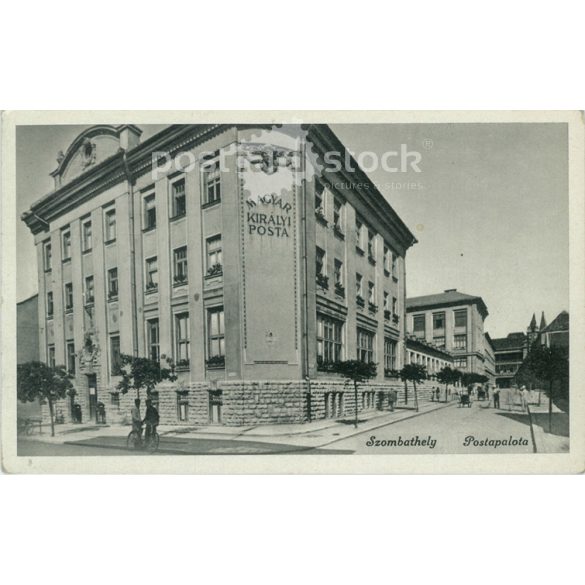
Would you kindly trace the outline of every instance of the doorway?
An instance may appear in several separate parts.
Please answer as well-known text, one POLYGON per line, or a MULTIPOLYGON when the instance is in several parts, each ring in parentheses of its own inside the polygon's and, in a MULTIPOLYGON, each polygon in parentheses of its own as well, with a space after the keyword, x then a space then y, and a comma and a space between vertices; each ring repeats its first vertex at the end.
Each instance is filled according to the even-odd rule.
POLYGON ((89 397, 89 421, 97 420, 97 408, 98 398, 97 381, 96 374, 88 374, 87 376, 89 397))
POLYGON ((221 390, 209 391, 209 420, 210 424, 222 424, 222 403, 223 403, 221 390))

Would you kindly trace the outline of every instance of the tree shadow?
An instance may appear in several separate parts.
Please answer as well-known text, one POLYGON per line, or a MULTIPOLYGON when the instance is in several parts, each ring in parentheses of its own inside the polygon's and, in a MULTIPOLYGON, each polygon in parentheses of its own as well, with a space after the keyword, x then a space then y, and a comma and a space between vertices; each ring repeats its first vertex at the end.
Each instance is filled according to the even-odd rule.
MULTIPOLYGON (((569 414, 562 412, 552 414, 552 421, 551 434, 566 437, 570 437, 569 426, 569 414)), ((549 417, 548 413, 533 413, 532 415, 533 423, 542 427, 545 432, 549 433, 549 417)))

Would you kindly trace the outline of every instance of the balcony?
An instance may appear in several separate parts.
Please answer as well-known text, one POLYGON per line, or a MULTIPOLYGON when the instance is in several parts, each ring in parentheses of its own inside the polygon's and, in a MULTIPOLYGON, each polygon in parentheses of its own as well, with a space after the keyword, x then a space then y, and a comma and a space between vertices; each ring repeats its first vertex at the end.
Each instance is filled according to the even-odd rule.
POLYGON ((335 293, 339 296, 343 298, 345 298, 345 287, 340 282, 336 282, 335 285, 335 293))

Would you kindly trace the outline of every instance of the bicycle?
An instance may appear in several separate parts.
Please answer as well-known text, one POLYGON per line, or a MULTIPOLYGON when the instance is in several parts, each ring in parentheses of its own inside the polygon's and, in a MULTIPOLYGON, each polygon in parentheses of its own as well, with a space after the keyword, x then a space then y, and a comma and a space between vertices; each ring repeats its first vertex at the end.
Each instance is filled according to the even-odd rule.
POLYGON ((152 453, 156 451, 159 446, 160 438, 156 430, 153 430, 149 436, 144 438, 142 437, 142 433, 134 429, 128 434, 126 442, 127 448, 135 450, 144 449, 152 453))

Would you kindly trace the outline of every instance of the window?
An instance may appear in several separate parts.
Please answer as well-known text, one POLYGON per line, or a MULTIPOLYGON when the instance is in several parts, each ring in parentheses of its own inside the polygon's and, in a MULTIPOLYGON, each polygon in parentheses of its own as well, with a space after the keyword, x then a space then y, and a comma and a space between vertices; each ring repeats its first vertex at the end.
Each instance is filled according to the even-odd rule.
POLYGON ((189 326, 189 313, 182 313, 175 316, 175 341, 176 361, 178 366, 187 366, 189 362, 189 345, 190 341, 189 326))
POLYGON ((154 319, 147 320, 147 334, 148 354, 150 359, 154 361, 159 362, 160 360, 159 343, 160 342, 159 335, 159 322, 158 318, 154 319))
POLYGON ((92 247, 92 225, 91 221, 85 221, 82 225, 82 252, 87 252, 91 251, 92 247))
POLYGON ((391 254, 390 250, 388 246, 384 245, 383 254, 383 261, 384 269, 385 273, 390 274, 391 268, 391 254))
POLYGON ((71 256, 71 237, 70 232, 71 231, 67 230, 62 233, 62 260, 65 261, 70 260, 71 256))
POLYGON ((221 274, 223 269, 222 248, 222 241, 221 234, 207 239, 207 272, 209 276, 221 274))
POLYGON ((398 315, 398 301, 396 297, 392 297, 392 311, 393 315, 398 315))
POLYGON ((48 348, 48 366, 54 368, 55 366, 55 346, 53 345, 49 345, 48 348))
POLYGON ((454 364, 455 368, 466 368, 467 366, 467 357, 462 357, 464 358, 457 358, 454 360, 454 364))
POLYGON ((373 231, 372 230, 368 230, 368 256, 371 260, 375 259, 375 235, 373 231))
POLYGON ((455 323, 454 324, 456 328, 461 327, 467 327, 467 311, 468 310, 465 309, 461 310, 455 310, 454 313, 454 319, 455 323))
POLYGON ((67 366, 67 370, 69 374, 75 374, 75 349, 73 340, 66 343, 66 352, 67 366))
POLYGON ((85 288, 84 292, 85 300, 85 304, 88 305, 93 304, 95 299, 94 296, 94 276, 87 276, 85 279, 85 288))
POLYGON ((50 271, 52 268, 52 251, 51 244, 50 242, 46 242, 43 247, 44 269, 46 271, 50 271))
POLYGON ((118 277, 117 268, 113 268, 108 270, 107 276, 108 284, 108 299, 113 299, 118 297, 118 277))
POLYGON ((426 334, 425 315, 415 315, 413 318, 413 332, 415 336, 421 338, 425 338, 426 334))
POLYGON ((436 330, 443 330, 445 327, 445 313, 443 312, 439 312, 437 313, 433 313, 433 329, 436 330))
POLYGON ((320 181, 316 181, 315 190, 315 210, 317 213, 324 214, 325 210, 324 199, 324 186, 320 181))
POLYGON ((334 196, 334 200, 333 219, 334 229, 339 233, 343 233, 343 219, 342 215, 343 209, 343 203, 339 197, 334 196))
POLYGON ((186 390, 181 392, 177 392, 177 417, 179 421, 188 421, 188 414, 189 408, 188 393, 186 390))
POLYGON ((119 392, 111 392, 110 394, 111 398, 110 403, 112 407, 119 411, 120 409, 120 396, 119 392))
POLYGON ((65 294, 65 310, 68 311, 72 311, 73 307, 73 288, 72 283, 66 283, 64 288, 65 294))
POLYGON ((111 374, 114 375, 121 375, 121 368, 122 364, 121 360, 120 337, 116 335, 110 337, 110 352, 111 374))
POLYGON ((51 291, 47 293, 47 305, 46 310, 47 318, 49 318, 53 317, 54 310, 53 297, 53 292, 51 291))
POLYGON ((158 289, 158 278, 157 257, 153 257, 146 260, 146 291, 158 289))
POLYGON ((445 348, 445 336, 434 336, 433 339, 433 343, 440 348, 445 348))
POLYGON ((396 354, 397 342, 390 338, 385 338, 384 343, 384 363, 385 371, 390 371, 396 369, 396 354))
POLYGON ((317 316, 317 358, 318 364, 327 364, 340 361, 342 360, 342 353, 343 345, 342 338, 343 322, 318 313, 317 316))
POLYGON ((175 284, 179 284, 187 282, 188 278, 187 253, 187 247, 182 247, 175 250, 173 254, 174 260, 174 280, 175 284))
POLYGON ((343 262, 335 258, 334 263, 334 276, 335 284, 343 286, 343 262))
POLYGON ((215 309, 210 309, 208 312, 208 357, 211 359, 225 356, 225 337, 224 314, 223 307, 215 309))
POLYGON ((145 196, 143 201, 144 203, 144 229, 147 230, 152 229, 156 227, 156 205, 155 194, 150 194, 145 196))
POLYGON ((105 212, 105 239, 106 243, 115 241, 116 237, 116 213, 115 209, 110 209, 105 212))
POLYGON ((391 271, 392 275, 396 278, 398 277, 398 270, 397 266, 398 256, 396 255, 392 252, 391 255, 391 271))
POLYGON ((365 363, 370 363, 374 361, 374 342, 375 334, 369 331, 359 328, 357 330, 357 348, 358 360, 359 360, 365 363))
POLYGON ((356 274, 356 294, 358 298, 363 298, 363 278, 361 274, 357 273, 356 274))
POLYGON ((324 250, 318 247, 316 249, 316 274, 322 276, 326 275, 326 254, 324 250))
POLYGON ((463 335, 455 335, 454 338, 454 349, 461 350, 467 350, 467 335, 465 334, 463 335))
POLYGON ((210 204, 221 201, 221 191, 220 168, 219 161, 215 161, 203 167, 204 184, 204 188, 206 196, 206 203, 210 204))
POLYGON ((184 178, 173 183, 171 188, 172 190, 172 217, 179 217, 185 215, 186 211, 185 183, 184 178))
POLYGON ((370 281, 368 284, 368 300, 370 304, 375 304, 376 302, 375 286, 373 282, 370 281))
POLYGON ((388 292, 384 291, 383 296, 383 306, 385 313, 389 313, 390 311, 390 296, 388 292))
POLYGON ((355 227, 356 233, 356 246, 359 250, 363 250, 362 241, 363 224, 361 220, 360 219, 356 217, 356 223, 355 227))

